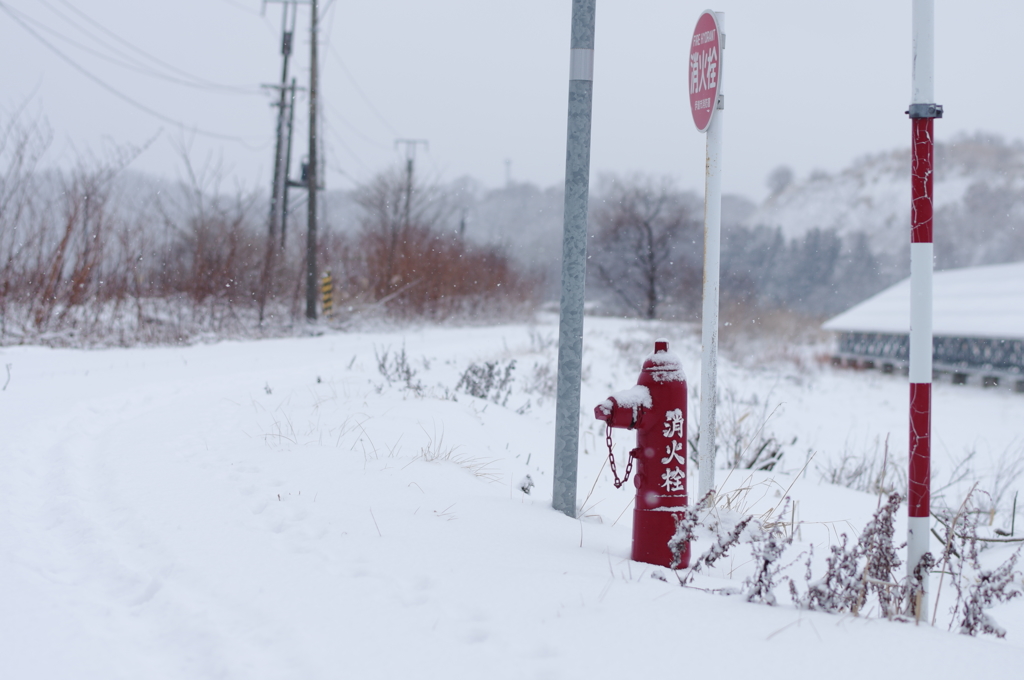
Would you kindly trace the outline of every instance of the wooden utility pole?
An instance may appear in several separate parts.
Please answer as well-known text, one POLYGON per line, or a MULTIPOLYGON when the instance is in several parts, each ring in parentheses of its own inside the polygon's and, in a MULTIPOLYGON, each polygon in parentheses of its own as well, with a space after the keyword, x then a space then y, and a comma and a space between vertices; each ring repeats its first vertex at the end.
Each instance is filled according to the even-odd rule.
POLYGON ((429 144, 427 140, 417 139, 397 139, 395 142, 396 148, 401 145, 404 145, 406 154, 406 181, 404 215, 404 228, 409 229, 411 218, 411 198, 413 187, 414 166, 416 150, 417 145, 422 145, 429 150, 429 144))
POLYGON ((285 172, 285 180, 282 198, 281 215, 281 241, 280 246, 283 252, 286 246, 286 234, 289 212, 289 190, 294 187, 299 188, 305 188, 304 183, 291 180, 288 176, 291 166, 296 96, 296 80, 293 76, 289 89, 289 116, 287 126, 287 140, 284 164, 285 172))
POLYGON ((280 85, 276 87, 279 91, 278 113, 272 201, 270 227, 271 239, 276 240, 281 218, 281 207, 287 173, 287 166, 285 166, 285 130, 286 108, 289 104, 288 95, 288 80, 289 64, 292 48, 297 5, 293 3, 283 3, 282 45, 281 49, 283 60, 282 75, 280 85), (292 10, 291 27, 289 27, 288 15, 289 5, 292 10))
POLYGON ((317 256, 317 190, 318 186, 317 121, 318 95, 317 35, 318 31, 318 0, 312 0, 311 23, 310 105, 309 114, 309 155, 307 176, 308 196, 308 216, 306 266, 306 317, 308 321, 315 321, 317 317, 318 277, 317 256))
POLYGON ((285 108, 288 104, 287 96, 288 90, 287 82, 296 14, 296 2, 282 2, 283 8, 281 53, 283 58, 281 83, 277 86, 264 86, 279 90, 278 112, 272 189, 270 205, 269 231, 260 286, 258 303, 260 324, 263 322, 266 303, 272 289, 277 249, 278 231, 283 229, 283 216, 284 194, 287 190, 286 185, 288 168, 285 163, 284 144, 285 120, 285 108), (289 29, 289 9, 293 10, 289 29))

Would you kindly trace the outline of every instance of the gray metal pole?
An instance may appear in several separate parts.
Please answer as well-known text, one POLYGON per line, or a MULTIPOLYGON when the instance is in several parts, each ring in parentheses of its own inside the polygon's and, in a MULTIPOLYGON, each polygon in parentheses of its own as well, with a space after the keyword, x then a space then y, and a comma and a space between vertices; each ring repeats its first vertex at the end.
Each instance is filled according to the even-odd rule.
POLYGON ((553 507, 571 517, 576 517, 577 472, 578 457, 586 260, 586 246, 590 169, 590 154, 596 0, 573 0, 570 61, 568 118, 561 290, 553 493, 553 507))

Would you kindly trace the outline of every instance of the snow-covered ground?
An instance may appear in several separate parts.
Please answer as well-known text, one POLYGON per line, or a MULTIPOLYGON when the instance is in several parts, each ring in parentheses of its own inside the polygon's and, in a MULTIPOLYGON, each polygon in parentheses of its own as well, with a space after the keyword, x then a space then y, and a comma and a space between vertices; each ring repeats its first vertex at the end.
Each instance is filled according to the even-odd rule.
MULTIPOLYGON (((666 336, 689 372, 692 395, 699 382, 699 339, 682 326, 587 318, 579 495, 583 519, 571 519, 550 508, 554 410, 551 392, 557 332, 554 318, 531 325, 337 333, 317 337, 162 348, 81 351, 19 346, 0 350, 0 483, 0 678, 50 678, 583 678, 707 676, 781 678, 1013 677, 1024 662, 1024 601, 1018 599, 991 612, 1009 632, 1004 640, 947 633, 949 600, 939 602, 939 625, 934 627, 796 609, 781 586, 775 608, 705 591, 741 587, 751 568, 743 549, 683 589, 668 571, 629 561, 631 491, 613 489, 605 458, 603 429, 589 414, 608 393, 632 386, 655 337, 666 336), (517 361, 505 406, 455 389, 470 363, 517 361), (518 488, 527 474, 537 483, 529 495, 518 488), (401 375, 403 346, 409 371, 401 375)), ((820 481, 843 457, 877 453, 887 434, 892 459, 906 458, 908 389, 901 376, 840 371, 805 360, 799 362, 750 356, 721 364, 724 420, 757 422, 787 447, 783 463, 772 472, 717 471, 725 489, 751 488, 735 497, 742 510, 760 514, 782 504, 784 491, 797 501, 794 557, 813 543, 818 566, 840 532, 855 536, 878 505, 878 497, 820 481)), ((1024 422, 1024 394, 936 384, 934 398, 936 488, 972 450, 970 477, 939 494, 955 506, 969 481, 985 488, 1009 477, 1024 422)), ((619 458, 631 447, 631 433, 615 432, 619 458)), ((1009 556, 1009 546, 982 554, 993 565, 1009 556)), ((995 521, 1010 528, 1005 507, 995 521)))

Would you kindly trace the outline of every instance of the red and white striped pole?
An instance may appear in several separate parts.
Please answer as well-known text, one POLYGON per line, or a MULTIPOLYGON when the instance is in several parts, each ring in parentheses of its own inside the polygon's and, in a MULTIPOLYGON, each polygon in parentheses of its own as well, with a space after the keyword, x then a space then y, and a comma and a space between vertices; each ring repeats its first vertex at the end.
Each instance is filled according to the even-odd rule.
MULTIPOLYGON (((913 576, 913 571, 929 548, 931 412, 932 390, 932 353, 933 197, 934 119, 942 117, 942 107, 934 103, 934 0, 913 0, 913 24, 912 101, 908 112, 912 123, 911 292, 909 366, 910 396, 909 476, 908 495, 908 577, 913 576)), ((915 614, 922 620, 928 616, 928 578, 926 574, 923 585, 925 593, 915 614)))

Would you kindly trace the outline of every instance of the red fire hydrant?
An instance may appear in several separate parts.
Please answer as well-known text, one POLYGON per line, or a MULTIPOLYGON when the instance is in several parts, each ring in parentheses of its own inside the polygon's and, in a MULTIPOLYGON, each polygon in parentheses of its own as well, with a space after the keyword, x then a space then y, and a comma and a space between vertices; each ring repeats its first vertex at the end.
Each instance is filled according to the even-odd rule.
POLYGON ((634 513, 631 559, 668 567, 683 568, 688 566, 691 551, 688 544, 675 566, 668 544, 675 532, 675 519, 677 512, 687 505, 687 392, 686 379, 679 358, 668 350, 668 340, 658 339, 655 343, 655 350, 645 361, 636 386, 611 396, 595 408, 595 417, 607 423, 607 439, 612 470, 617 488, 627 481, 635 460, 637 467, 634 483, 637 490, 634 513), (637 429, 637 447, 630 452, 624 478, 619 481, 612 452, 611 428, 637 429))

